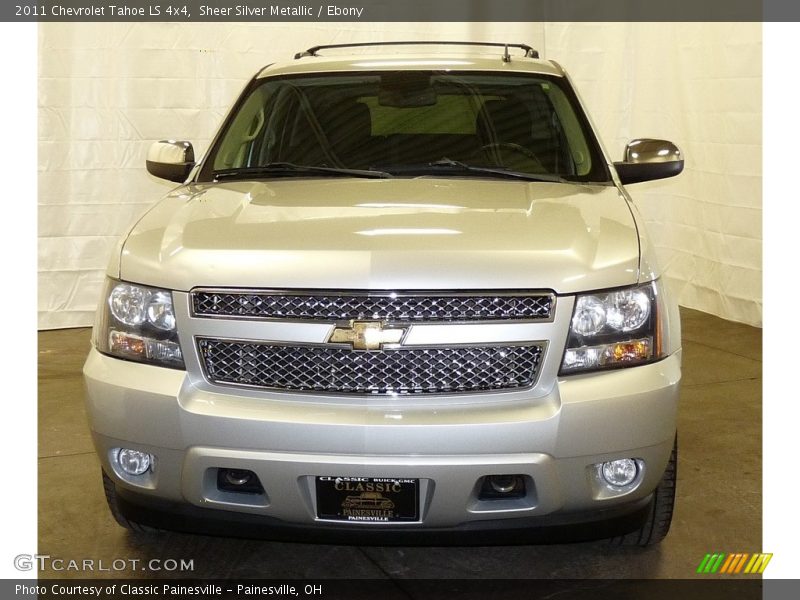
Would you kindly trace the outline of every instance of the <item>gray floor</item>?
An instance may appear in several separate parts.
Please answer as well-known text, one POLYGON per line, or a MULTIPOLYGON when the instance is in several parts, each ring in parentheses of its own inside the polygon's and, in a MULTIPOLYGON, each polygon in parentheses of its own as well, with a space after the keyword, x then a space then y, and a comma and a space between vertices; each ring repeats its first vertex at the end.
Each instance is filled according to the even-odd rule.
MULTIPOLYGON (((194 559, 195 571, 185 576, 233 578, 439 578, 603 578, 607 577, 676 578, 692 577, 701 557, 708 551, 752 552, 761 550, 761 330, 725 321, 696 311, 682 310, 684 333, 684 373, 679 419, 680 445, 678 500, 671 533, 660 546, 647 549, 610 549, 599 542, 567 545, 473 548, 346 547, 236 540, 168 533, 151 536, 130 534, 116 525, 107 511, 101 488, 99 464, 94 455, 85 419, 80 370, 90 342, 88 328, 39 332, 39 552, 66 559, 93 559, 109 566, 114 559, 194 559)), ((147 576, 147 572, 96 572, 95 576, 147 576)), ((49 571, 40 576, 86 577, 87 573, 49 571)))

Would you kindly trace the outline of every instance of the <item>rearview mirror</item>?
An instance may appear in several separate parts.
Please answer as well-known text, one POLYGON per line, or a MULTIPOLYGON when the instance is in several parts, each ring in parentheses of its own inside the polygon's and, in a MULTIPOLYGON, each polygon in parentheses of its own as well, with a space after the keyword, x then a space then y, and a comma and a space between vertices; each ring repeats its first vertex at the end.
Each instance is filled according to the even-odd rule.
POLYGON ((378 92, 378 102, 380 106, 399 108, 409 108, 431 106, 437 104, 437 93, 431 82, 431 77, 423 73, 417 73, 413 72, 395 72, 382 75, 378 92))
POLYGON ((681 150, 674 144, 666 140, 654 139, 635 139, 628 144, 625 149, 624 161, 614 163, 617 173, 622 184, 629 184, 666 178, 675 176, 681 173, 684 167, 684 159, 681 150))
POLYGON ((151 145, 147 154, 146 165, 147 171, 154 176, 170 181, 181 183, 185 181, 195 164, 195 159, 192 144, 186 141, 162 140, 151 145))

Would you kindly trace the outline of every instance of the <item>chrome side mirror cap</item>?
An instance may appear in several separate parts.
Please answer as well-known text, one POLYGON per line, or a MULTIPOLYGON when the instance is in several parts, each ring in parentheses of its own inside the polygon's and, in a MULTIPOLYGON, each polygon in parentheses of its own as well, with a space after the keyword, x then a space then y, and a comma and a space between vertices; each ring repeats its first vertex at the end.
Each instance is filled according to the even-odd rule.
POLYGON ((185 181, 195 164, 195 158, 192 144, 187 141, 162 140, 152 144, 148 151, 146 162, 147 171, 154 176, 166 180, 181 183, 185 181))
POLYGON ((613 163, 622 184, 628 184, 661 179, 675 176, 681 173, 684 167, 684 157, 678 146, 666 140, 643 138, 645 139, 636 139, 627 144, 624 154, 624 161, 613 163))

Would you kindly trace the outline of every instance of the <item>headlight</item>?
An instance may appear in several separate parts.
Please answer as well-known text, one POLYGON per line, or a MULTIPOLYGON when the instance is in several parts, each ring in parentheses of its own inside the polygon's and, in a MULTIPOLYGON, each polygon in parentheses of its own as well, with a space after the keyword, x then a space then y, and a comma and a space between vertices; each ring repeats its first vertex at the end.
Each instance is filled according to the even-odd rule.
POLYGON ((585 371, 638 365, 662 358, 661 333, 659 323, 659 305, 658 282, 652 282, 645 285, 617 290, 577 296, 570 326, 570 332, 561 367, 561 375, 585 371))
POLYGON ((177 334, 175 315, 170 291, 129 283, 108 280, 95 336, 95 341, 99 351, 116 357, 181 369, 185 368, 177 334))

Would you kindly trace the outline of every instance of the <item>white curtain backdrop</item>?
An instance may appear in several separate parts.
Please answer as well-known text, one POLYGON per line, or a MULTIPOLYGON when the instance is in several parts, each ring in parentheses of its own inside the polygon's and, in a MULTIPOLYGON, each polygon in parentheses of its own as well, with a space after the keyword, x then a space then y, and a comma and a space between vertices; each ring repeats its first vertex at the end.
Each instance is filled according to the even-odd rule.
POLYGON ((56 23, 39 25, 39 325, 42 329, 91 325, 106 264, 115 243, 131 222, 171 186, 146 174, 144 158, 151 142, 167 138, 192 140, 199 157, 238 92, 258 68, 316 44, 360 41, 442 39, 527 42, 567 67, 613 157, 620 158, 624 144, 633 137, 663 137, 679 143, 687 155, 687 171, 675 180, 642 184, 630 188, 648 223, 662 265, 682 304, 731 319, 759 325, 761 321, 761 24, 547 24, 535 23, 155 24, 138 23, 70 24, 56 23))

